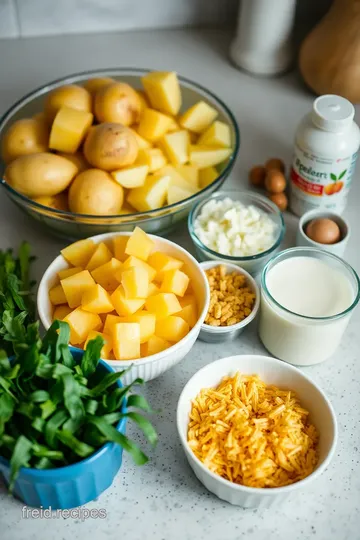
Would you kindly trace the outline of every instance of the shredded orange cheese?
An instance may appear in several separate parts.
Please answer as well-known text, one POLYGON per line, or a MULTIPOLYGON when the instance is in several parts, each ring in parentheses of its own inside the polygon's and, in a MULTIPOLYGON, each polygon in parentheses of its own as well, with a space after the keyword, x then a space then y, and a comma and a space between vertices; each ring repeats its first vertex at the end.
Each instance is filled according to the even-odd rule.
POLYGON ((265 488, 280 487, 294 483, 310 475, 315 469, 318 459, 317 445, 318 439, 317 429, 308 421, 309 412, 302 407, 296 394, 290 390, 282 390, 274 386, 267 385, 257 376, 248 376, 238 373, 233 377, 225 377, 216 389, 202 389, 193 401, 188 429, 188 442, 195 455, 213 472, 230 481, 250 487, 265 488))

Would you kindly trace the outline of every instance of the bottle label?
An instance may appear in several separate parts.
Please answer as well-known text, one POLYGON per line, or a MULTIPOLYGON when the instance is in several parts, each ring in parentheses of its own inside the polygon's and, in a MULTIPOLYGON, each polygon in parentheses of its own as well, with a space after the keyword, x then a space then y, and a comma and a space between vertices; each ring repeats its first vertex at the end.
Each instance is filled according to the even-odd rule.
POLYGON ((340 158, 329 158, 317 156, 311 152, 303 150, 296 144, 291 172, 290 183, 290 206, 293 212, 300 216, 309 210, 318 209, 331 210, 340 213, 344 210, 357 158, 357 152, 349 156, 340 158))

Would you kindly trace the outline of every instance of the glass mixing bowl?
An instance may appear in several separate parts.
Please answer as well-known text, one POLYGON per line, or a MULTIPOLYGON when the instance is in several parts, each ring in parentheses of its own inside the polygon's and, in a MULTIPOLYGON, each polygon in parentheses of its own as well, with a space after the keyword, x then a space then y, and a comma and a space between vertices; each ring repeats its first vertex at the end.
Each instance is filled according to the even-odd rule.
MULTIPOLYGON (((70 240, 74 240, 108 232, 131 231, 137 225, 147 232, 158 234, 166 234, 187 217, 193 205, 207 197, 221 186, 231 171, 239 150, 240 138, 239 129, 234 116, 227 106, 216 96, 210 91, 198 84, 179 76, 183 100, 182 112, 200 100, 204 100, 218 111, 218 120, 225 122, 230 125, 233 152, 227 160, 217 167, 219 175, 213 183, 190 197, 177 203, 151 211, 133 214, 106 216, 106 217, 73 213, 54 209, 39 204, 15 191, 4 180, 4 163, 0 162, 0 172, 1 184, 9 198, 26 213, 55 234, 70 240)), ((98 77, 110 77, 127 83, 138 89, 141 89, 141 77, 149 71, 144 69, 114 68, 115 69, 94 70, 68 76, 45 85, 29 94, 13 105, 0 120, 0 144, 5 132, 16 120, 32 116, 42 110, 45 96, 54 89, 65 84, 81 83, 91 78, 98 77)))

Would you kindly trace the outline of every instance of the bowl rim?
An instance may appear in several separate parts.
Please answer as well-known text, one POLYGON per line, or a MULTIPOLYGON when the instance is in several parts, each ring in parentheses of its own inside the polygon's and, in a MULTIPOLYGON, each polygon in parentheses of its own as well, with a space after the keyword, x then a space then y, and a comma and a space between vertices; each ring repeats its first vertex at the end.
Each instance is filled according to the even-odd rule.
MULTIPOLYGON (((144 212, 138 212, 131 214, 119 214, 104 216, 85 214, 80 214, 56 209, 43 205, 20 193, 7 184, 4 176, 5 168, 1 171, 0 184, 13 196, 40 213, 46 212, 55 218, 77 220, 80 224, 82 219, 95 221, 90 225, 95 225, 99 221, 120 219, 122 224, 131 223, 135 219, 139 221, 162 216, 162 212, 171 214, 175 210, 179 210, 188 204, 194 203, 200 194, 209 193, 214 189, 214 185, 220 186, 232 170, 240 148, 240 130, 236 118, 224 101, 202 85, 178 74, 179 82, 188 88, 192 88, 200 92, 201 96, 211 98, 229 116, 234 132, 234 147, 226 165, 214 182, 184 200, 156 209, 144 212)), ((64 84, 76 84, 95 77, 132 75, 140 77, 154 70, 147 68, 140 68, 123 67, 119 68, 105 68, 74 73, 51 81, 33 90, 15 102, 0 118, 0 133, 11 116, 32 100, 64 84)))
POLYGON ((278 208, 272 201, 261 195, 248 190, 222 190, 213 192, 206 198, 205 198, 194 205, 189 214, 188 219, 188 230, 191 238, 196 247, 207 253, 218 258, 220 257, 225 261, 234 262, 238 261, 245 262, 259 260, 275 251, 280 245, 285 235, 286 227, 282 212, 278 208), (231 256, 220 253, 213 250, 204 244, 199 238, 195 232, 194 224, 195 214, 208 202, 212 199, 237 196, 240 200, 241 195, 250 196, 255 200, 264 203, 274 212, 271 212, 280 218, 280 230, 277 238, 272 246, 266 250, 254 255, 246 256, 231 256))
MULTIPOLYGON (((75 475, 81 473, 78 469, 88 465, 93 466, 94 461, 101 457, 110 450, 111 450, 116 443, 112 442, 107 442, 89 456, 69 465, 48 469, 41 469, 22 467, 20 468, 19 475, 15 482, 19 480, 20 474, 22 478, 27 477, 33 478, 52 477, 56 476, 63 477, 63 475, 69 473, 75 475)), ((109 373, 115 373, 115 370, 110 366, 104 360, 100 359, 97 368, 100 366, 109 373)), ((126 430, 126 416, 119 421, 115 427, 116 430, 120 432, 122 429, 126 430)), ((72 354, 76 356, 81 356, 85 352, 80 349, 74 349, 69 344, 69 348, 72 354)), ((10 469, 10 461, 0 455, 0 464, 10 469)), ((127 398, 125 397, 121 409, 122 414, 127 412, 127 398)), ((122 389, 123 385, 119 378, 115 384, 122 389)))
MULTIPOLYGON (((210 299, 210 291, 207 279, 204 271, 197 260, 185 248, 166 238, 148 233, 145 233, 151 238, 158 240, 174 247, 179 251, 185 254, 190 261, 199 271, 204 283, 205 289, 205 297, 204 306, 199 315, 196 323, 184 337, 179 341, 163 351, 143 358, 128 360, 115 360, 101 359, 112 367, 128 367, 144 365, 162 360, 169 352, 174 353, 181 348, 185 340, 198 334, 199 330, 208 310, 210 299)), ((51 267, 57 262, 61 260, 65 261, 64 257, 60 254, 52 261, 45 271, 40 281, 37 293, 37 297, 36 301, 38 314, 41 322, 47 331, 52 321, 48 320, 44 313, 43 306, 40 302, 40 292, 46 293, 45 286, 45 282, 48 277, 54 275, 54 271, 50 271, 51 267)), ((116 237, 121 236, 130 236, 132 232, 123 232, 104 233, 87 238, 92 240, 96 243, 116 237)), ((76 351, 82 352, 83 349, 70 345, 76 351)))
POLYGON ((212 261, 204 261, 200 262, 200 266, 205 270, 212 268, 216 266, 224 265, 240 274, 245 275, 255 292, 255 303, 251 313, 240 322, 230 326, 217 327, 203 323, 200 330, 212 334, 225 334, 245 327, 254 320, 258 312, 260 305, 260 290, 254 278, 245 270, 237 265, 228 262, 211 260, 212 261))
MULTIPOLYGON (((272 357, 261 355, 244 354, 246 355, 235 355, 219 359, 206 365, 194 373, 188 381, 181 392, 178 401, 176 413, 176 422, 178 434, 182 445, 185 451, 196 463, 199 468, 206 474, 226 488, 240 492, 244 492, 250 495, 262 495, 267 496, 285 494, 304 487, 313 481, 316 477, 321 475, 330 463, 334 455, 338 439, 338 428, 336 416, 332 404, 322 389, 307 375, 302 371, 290 364, 272 357), (271 364, 276 368, 288 370, 296 376, 300 376, 313 386, 323 400, 328 409, 334 428, 334 433, 332 442, 328 452, 322 463, 311 474, 295 483, 286 486, 270 488, 256 488, 234 483, 214 473, 203 464, 190 448, 187 440, 182 433, 181 410, 183 404, 185 391, 192 381, 194 377, 206 372, 207 369, 215 364, 221 365, 223 362, 235 359, 240 359, 246 357, 261 359, 265 360, 271 364)), ((224 372, 221 377, 227 376, 224 372)))

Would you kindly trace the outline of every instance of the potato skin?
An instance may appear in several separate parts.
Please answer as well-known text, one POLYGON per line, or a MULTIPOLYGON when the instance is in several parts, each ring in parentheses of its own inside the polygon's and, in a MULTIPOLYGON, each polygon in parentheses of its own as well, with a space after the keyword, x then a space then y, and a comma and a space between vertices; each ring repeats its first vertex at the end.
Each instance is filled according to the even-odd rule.
POLYGON ((72 183, 69 192, 68 198, 70 210, 75 213, 105 216, 110 215, 116 215, 120 213, 124 198, 124 191, 122 187, 114 181, 108 172, 98 169, 88 169, 77 176, 72 183))
POLYGON ((88 79, 84 84, 84 88, 92 95, 94 96, 98 90, 99 90, 105 86, 107 86, 116 82, 115 80, 109 77, 98 77, 96 78, 88 79))
POLYGON ((18 120, 12 124, 6 132, 2 141, 1 154, 5 163, 9 163, 20 156, 42 152, 46 152, 48 147, 49 135, 49 130, 47 124, 39 118, 26 118, 18 120))
POLYGON ((103 123, 91 128, 85 140, 83 149, 86 160, 94 167, 107 171, 111 171, 132 164, 136 159, 138 152, 138 146, 136 138, 130 129, 120 124, 112 123, 103 123))
POLYGON ((59 152, 56 154, 74 163, 78 170, 78 174, 90 168, 90 166, 81 152, 80 151, 73 154, 71 154, 64 152, 59 152))
POLYGON ((55 209, 60 210, 67 211, 69 210, 68 205, 68 198, 66 192, 63 192, 56 195, 50 196, 43 196, 32 199, 38 203, 44 206, 55 209))
POLYGON ((45 152, 42 153, 20 156, 9 164, 5 171, 5 180, 12 188, 26 196, 33 198, 44 196, 53 196, 65 190, 69 185, 74 177, 77 173, 77 167, 69 160, 54 154, 45 152))
POLYGON ((83 87, 74 84, 72 85, 65 85, 55 89, 46 96, 44 110, 47 121, 51 123, 54 119, 57 113, 61 107, 66 106, 75 109, 87 112, 92 112, 92 99, 90 93, 83 87))
POLYGON ((126 126, 139 122, 142 108, 140 97, 134 89, 129 85, 125 83, 116 82, 110 85, 104 86, 96 92, 94 100, 94 111, 98 122, 111 122, 120 123, 126 126))

